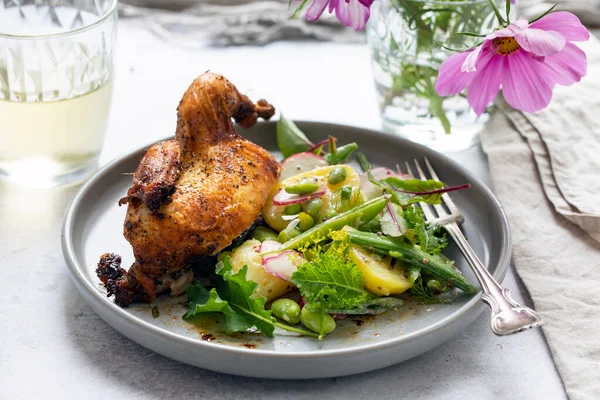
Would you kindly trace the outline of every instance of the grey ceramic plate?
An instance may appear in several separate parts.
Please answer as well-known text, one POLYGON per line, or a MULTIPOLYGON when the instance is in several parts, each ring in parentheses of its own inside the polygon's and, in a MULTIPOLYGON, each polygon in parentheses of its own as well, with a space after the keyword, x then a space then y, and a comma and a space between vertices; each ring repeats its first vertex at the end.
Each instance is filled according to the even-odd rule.
MULTIPOLYGON (((218 319, 210 316, 198 325, 191 325, 180 319, 185 311, 182 298, 159 297, 152 305, 144 304, 121 308, 109 299, 94 272, 99 256, 106 252, 114 252, 123 256, 123 266, 129 266, 133 260, 131 248, 121 233, 126 208, 117 206, 118 199, 124 196, 131 183, 130 173, 135 170, 146 148, 142 148, 107 165, 88 181, 73 200, 65 219, 62 241, 63 251, 76 287, 87 302, 107 323, 132 340, 165 356, 196 366, 222 372, 257 377, 280 378, 322 378, 360 373, 398 363, 432 349, 465 329, 484 309, 479 294, 473 297, 457 294, 452 305, 428 305, 407 304, 400 310, 368 319, 350 318, 340 322, 336 331, 321 342, 311 338, 294 336, 279 332, 273 339, 257 334, 245 334, 234 337, 223 335, 218 319), (161 316, 153 319, 151 306, 157 306, 161 316)), ((506 273, 511 253, 508 225, 502 210, 490 191, 465 170, 446 157, 414 143, 373 131, 323 123, 298 123, 313 141, 325 139, 329 135, 336 136, 343 143, 356 141, 375 166, 393 167, 402 161, 428 156, 443 181, 450 185, 471 182, 471 190, 451 194, 465 216, 464 230, 477 254, 500 282, 506 273)), ((261 123, 241 134, 275 153, 277 149, 274 123, 261 123)), ((477 282, 457 249, 451 244, 446 253, 473 283, 477 282)))

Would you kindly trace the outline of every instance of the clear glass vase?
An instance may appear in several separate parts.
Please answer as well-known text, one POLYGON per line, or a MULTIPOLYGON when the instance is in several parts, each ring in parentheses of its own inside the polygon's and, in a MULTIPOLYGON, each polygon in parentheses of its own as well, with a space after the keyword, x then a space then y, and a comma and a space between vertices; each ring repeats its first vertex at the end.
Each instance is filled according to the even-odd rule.
POLYGON ((372 66, 384 130, 441 151, 457 151, 467 148, 476 142, 479 134, 489 117, 486 112, 478 118, 468 104, 465 95, 457 95, 445 98, 440 97, 435 90, 438 69, 444 59, 454 53, 450 49, 465 50, 477 44, 483 38, 456 34, 460 32, 484 34, 492 31, 498 25, 488 0, 449 1, 409 0, 379 0, 373 4, 371 17, 367 26, 367 35, 372 57, 372 66))

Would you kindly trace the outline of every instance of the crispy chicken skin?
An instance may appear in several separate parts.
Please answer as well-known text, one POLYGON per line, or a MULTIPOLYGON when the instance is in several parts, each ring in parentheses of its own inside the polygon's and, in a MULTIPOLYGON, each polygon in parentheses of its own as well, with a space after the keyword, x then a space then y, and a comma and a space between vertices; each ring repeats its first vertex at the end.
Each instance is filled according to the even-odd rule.
MULTIPOLYGON (((212 73, 205 73, 197 78, 186 91, 179 105, 175 140, 157 143, 148 150, 135 173, 132 186, 125 197, 119 203, 128 205, 124 228, 124 236, 132 246, 136 262, 126 274, 119 274, 119 281, 128 287, 143 291, 143 295, 129 296, 137 301, 152 301, 163 276, 176 273, 186 267, 192 259, 216 254, 227 246, 256 220, 269 193, 280 175, 280 166, 268 151, 240 136, 235 130, 232 118, 246 128, 255 124, 258 117, 269 119, 274 113, 273 107, 263 100, 255 104, 242 94, 225 77, 212 73)), ((128 301, 116 298, 117 304, 126 305, 128 301)), ((112 293, 117 296, 118 291, 113 285, 112 293)))

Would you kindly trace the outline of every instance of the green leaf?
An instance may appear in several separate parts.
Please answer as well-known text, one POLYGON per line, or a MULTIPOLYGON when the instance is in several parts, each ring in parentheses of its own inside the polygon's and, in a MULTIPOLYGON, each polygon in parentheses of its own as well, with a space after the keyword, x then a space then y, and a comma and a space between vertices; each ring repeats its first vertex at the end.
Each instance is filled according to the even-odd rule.
POLYGON ((433 180, 407 179, 408 180, 393 176, 380 180, 376 180, 369 170, 367 175, 370 182, 392 194, 393 198, 393 202, 399 205, 404 206, 419 202, 424 202, 430 204, 439 204, 441 199, 442 194, 449 192, 461 190, 470 188, 470 184, 464 184, 456 186, 448 187, 441 181, 433 180))
POLYGON ((449 304, 453 301, 449 299, 443 299, 437 296, 434 290, 425 284, 422 277, 419 277, 414 283, 414 285, 407 292, 417 301, 424 304, 434 304, 438 303, 445 304, 449 304))
POLYGON ((439 191, 445 186, 443 182, 432 180, 426 180, 412 179, 406 180, 395 177, 389 177, 381 180, 377 180, 372 176, 371 172, 368 172, 368 177, 371 182, 392 194, 395 203, 403 206, 418 202, 426 202, 432 204, 439 204, 443 191, 439 191))
POLYGON ((403 216, 410 225, 414 233, 415 242, 421 247, 421 249, 430 254, 439 254, 447 245, 447 240, 445 235, 441 235, 441 228, 437 227, 433 228, 428 225, 424 219, 423 211, 418 207, 412 205, 404 210, 403 216))
POLYGON ((410 228, 409 224, 403 217, 403 211, 401 207, 397 205, 392 203, 388 203, 385 208, 381 220, 381 232, 388 236, 395 237, 399 237, 404 235, 410 228))
POLYGON ((287 119, 282 115, 281 115, 276 127, 276 133, 278 146, 280 150, 285 158, 297 153, 305 152, 314 146, 313 144, 299 128, 295 125, 293 121, 287 119))
POLYGON ((402 307, 403 301, 400 299, 392 297, 375 297, 351 309, 335 309, 327 308, 326 311, 331 314, 339 314, 362 315, 368 314, 373 315, 379 314, 402 307))
POLYGON ((375 296, 365 290, 363 276, 356 264, 342 256, 333 247, 325 253, 318 254, 311 262, 301 265, 292 276, 291 282, 297 285, 306 303, 322 303, 326 309, 352 309, 372 300, 375 296))
POLYGON ((409 264, 407 266, 408 278, 413 284, 415 283, 417 279, 421 276, 421 267, 409 264))
POLYGON ((223 261, 218 264, 217 273, 223 277, 223 283, 218 294, 217 289, 213 289, 209 292, 199 284, 189 286, 187 292, 190 309, 183 318, 188 319, 202 313, 217 312, 224 314, 226 318, 226 333, 244 332, 255 327, 268 336, 273 336, 275 319, 271 315, 270 311, 265 309, 265 297, 254 297, 253 293, 257 286, 255 282, 246 280, 247 265, 240 269, 237 273, 233 273, 229 256, 223 261))
POLYGON ((254 291, 258 285, 254 281, 246 280, 247 266, 242 267, 237 273, 233 273, 230 257, 228 256, 216 265, 216 271, 222 278, 217 288, 213 288, 209 293, 201 284, 194 284, 187 287, 188 304, 191 309, 182 317, 187 320, 204 313, 211 313, 215 312, 224 314, 226 319, 226 333, 243 332, 256 328, 266 335, 272 337, 275 327, 309 336, 318 336, 312 332, 278 323, 271 315, 271 311, 265 309, 265 296, 255 297, 254 291))

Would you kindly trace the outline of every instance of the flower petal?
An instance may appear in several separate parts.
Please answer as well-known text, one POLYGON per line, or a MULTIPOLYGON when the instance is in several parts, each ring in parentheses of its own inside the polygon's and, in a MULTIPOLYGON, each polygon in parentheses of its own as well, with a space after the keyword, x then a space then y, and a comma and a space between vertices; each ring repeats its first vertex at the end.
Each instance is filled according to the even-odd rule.
POLYGON ((544 75, 540 73, 540 63, 544 62, 530 53, 523 51, 519 51, 509 56, 506 56, 506 66, 503 78, 502 88, 505 100, 514 108, 527 112, 532 113, 536 112, 546 107, 549 103, 552 97, 552 89, 544 79, 544 75))
POLYGON ((473 51, 454 54, 447 58, 442 64, 439 69, 438 77, 436 83, 435 88, 440 96, 447 96, 460 93, 467 87, 476 74, 473 72, 461 72, 461 67, 465 61, 465 60, 473 51))
POLYGON ((358 0, 360 3, 366 7, 370 7, 374 1, 375 0, 358 0))
POLYGON ((484 41, 484 43, 473 50, 469 53, 461 67, 461 72, 474 72, 477 70, 476 67, 478 61, 482 50, 484 46, 487 48, 491 45, 489 41, 484 41))
POLYGON ((330 0, 313 0, 313 1, 307 11, 305 16, 306 20, 311 21, 318 19, 321 16, 330 0))
POLYGON ((505 28, 497 30, 490 34, 486 35, 486 40, 492 40, 499 37, 513 37, 521 32, 526 29, 529 25, 527 19, 522 18, 510 24, 510 25, 505 28))
POLYGON ((544 61, 545 67, 544 73, 547 83, 552 87, 556 84, 567 86, 580 81, 582 77, 586 75, 587 69, 587 58, 585 52, 575 45, 571 43, 567 43, 563 50, 553 56, 545 57, 544 61))
MULTIPOLYGON (((338 2, 338 0, 330 0, 329 3, 329 12, 332 13, 337 6, 338 2)), ((345 0, 341 0, 343 1, 345 0)))
POLYGON ((370 8, 366 7, 357 0, 338 0, 336 8, 336 17, 345 25, 351 27, 355 30, 363 30, 370 16, 370 8))
POLYGON ((467 58, 461 70, 463 72, 473 72, 477 70, 476 66, 480 57, 480 52, 484 49, 489 49, 493 40, 499 37, 512 37, 520 33, 528 27, 528 23, 526 19, 520 19, 510 24, 508 27, 496 31, 486 36, 485 42, 474 50, 467 58))
POLYGON ((571 13, 563 11, 556 12, 553 12, 547 15, 530 25, 530 28, 555 31, 562 35, 567 41, 585 41, 589 40, 590 35, 588 30, 582 25, 578 17, 571 13))
POLYGON ((523 49, 536 55, 542 57, 547 56, 551 56, 562 50, 566 42, 565 38, 557 32, 550 30, 545 30, 529 28, 516 35, 514 38, 523 49))
POLYGON ((496 96, 500 88, 502 80, 506 57, 501 56, 493 52, 488 52, 482 56, 478 67, 478 71, 469 85, 467 93, 467 100, 475 112, 478 116, 482 114, 487 106, 496 96))

